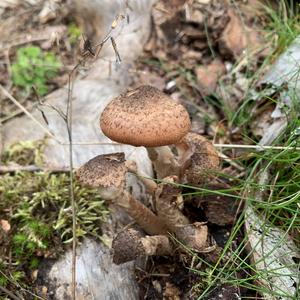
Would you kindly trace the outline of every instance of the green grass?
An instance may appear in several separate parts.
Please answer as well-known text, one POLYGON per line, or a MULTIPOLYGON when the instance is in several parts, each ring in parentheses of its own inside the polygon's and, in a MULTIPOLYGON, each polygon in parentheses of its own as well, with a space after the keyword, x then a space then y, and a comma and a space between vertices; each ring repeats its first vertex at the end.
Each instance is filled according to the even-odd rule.
MULTIPOLYGON (((275 250, 286 244, 285 237, 289 236, 300 251, 300 152, 292 149, 300 146, 299 98, 294 94, 289 94, 294 102, 291 108, 285 108, 285 112, 288 118, 288 128, 274 141, 273 145, 290 147, 285 150, 271 150, 256 152, 249 151, 235 160, 245 167, 246 174, 243 179, 231 178, 234 187, 228 190, 212 191, 204 189, 194 190, 194 195, 201 194, 231 194, 253 210, 262 219, 261 232, 262 245, 269 233, 270 225, 275 226, 283 232, 283 238, 275 243, 272 251, 266 252, 262 260, 272 259, 275 250), (265 183, 260 182, 263 174, 269 174, 268 179, 265 183)), ((219 260, 216 264, 209 263, 199 256, 197 258, 203 264, 200 269, 191 269, 191 271, 199 275, 201 279, 194 289, 198 291, 199 299, 209 299, 210 293, 220 285, 225 284, 237 286, 241 289, 247 288, 248 293, 241 299, 256 299, 264 294, 273 297, 284 297, 284 299, 299 299, 300 295, 299 284, 294 295, 285 294, 283 284, 281 290, 276 291, 269 286, 258 283, 263 279, 270 283, 270 277, 289 277, 290 274, 284 274, 282 269, 275 264, 270 267, 269 273, 265 270, 257 267, 260 261, 253 262, 252 250, 248 246, 249 233, 245 229, 245 209, 236 220, 226 245, 219 260), (244 274, 240 278, 238 274, 244 274)), ((253 91, 256 83, 266 69, 292 42, 300 34, 299 17, 299 6, 290 2, 280 1, 278 10, 272 10, 269 5, 267 8, 267 20, 266 31, 268 40, 273 49, 257 71, 252 75, 251 82, 241 105, 237 111, 226 113, 226 109, 220 101, 220 109, 225 110, 225 117, 229 128, 239 128, 241 141, 252 144, 258 142, 259 138, 251 132, 250 126, 256 117, 256 113, 259 109, 263 111, 270 107, 275 107, 280 90, 271 97, 264 91, 260 91, 255 96, 261 102, 253 101, 253 91)), ((299 258, 292 261, 292 275, 299 280, 299 258)))
MULTIPOLYGON (((263 224, 260 229, 262 233, 261 238, 269 234, 269 224, 276 226, 284 232, 283 237, 288 234, 297 246, 300 247, 300 187, 300 170, 299 166, 300 162, 300 152, 291 150, 275 151, 270 151, 255 153, 255 160, 248 166, 247 161, 243 162, 247 171, 247 175, 244 180, 240 182, 239 188, 241 189, 239 195, 235 197, 249 206, 258 214, 263 224), (270 177, 267 182, 258 184, 259 178, 266 172, 270 173, 270 177)), ((219 260, 215 265, 211 264, 199 257, 197 258, 202 262, 202 266, 200 270, 191 269, 191 271, 199 275, 201 279, 198 285, 194 286, 194 290, 200 290, 201 292, 198 299, 209 299, 209 295, 218 285, 227 284, 237 286, 240 288, 247 288, 249 293, 253 296, 258 293, 273 296, 280 296, 296 300, 299 296, 299 292, 291 297, 286 292, 284 288, 281 292, 276 292, 270 288, 257 283, 263 278, 269 280, 270 276, 287 276, 288 279, 290 274, 283 274, 276 264, 270 268, 269 272, 263 269, 257 270, 255 264, 252 260, 251 249, 247 248, 248 234, 245 229, 245 211, 243 211, 237 220, 231 231, 231 234, 219 260), (238 278, 237 274, 244 274, 242 278, 238 278)), ((293 136, 294 129, 291 125, 282 136, 278 140, 276 144, 291 146, 297 146, 295 142, 298 137, 293 136)), ((284 239, 274 245, 273 250, 265 253, 265 257, 261 260, 271 259, 274 251, 282 245, 286 243, 284 239)), ((207 194, 223 194, 225 191, 215 191, 203 190, 198 192, 200 194, 206 193, 207 194)), ((299 268, 299 264, 296 260, 293 265, 295 271, 299 268)), ((297 278, 300 275, 294 271, 293 276, 297 278)), ((236 192, 236 185, 232 192, 236 192)), ((230 193, 230 190, 225 193, 230 193)), ((252 299, 247 297, 245 299, 252 299)))
POLYGON ((265 8, 267 12, 267 16, 269 17, 268 24, 266 29, 269 33, 269 37, 272 42, 275 49, 273 53, 275 58, 287 48, 291 43, 300 33, 299 14, 300 10, 299 3, 296 3, 296 1, 289 1, 279 0, 278 3, 278 9, 276 10, 272 9, 271 7, 266 5, 265 8))
MULTIPOLYGON (((261 241, 264 242, 264 236, 269 234, 270 223, 280 229, 283 233, 283 238, 276 243, 271 251, 267 252, 262 260, 271 259, 275 250, 286 244, 284 237, 289 236, 300 250, 300 152, 292 149, 285 150, 271 150, 255 152, 250 150, 234 159, 246 169, 243 178, 236 178, 223 174, 223 177, 231 180, 232 188, 228 190, 211 191, 203 188, 195 188, 185 196, 201 194, 231 195, 254 211, 262 221, 261 230, 261 241), (268 180, 262 184, 261 179, 264 173, 269 174, 268 180)), ((257 58, 249 56, 245 62, 244 69, 245 75, 250 80, 241 104, 235 112, 217 95, 214 97, 205 99, 207 104, 223 111, 225 128, 229 131, 237 128, 241 144, 256 144, 261 138, 253 133, 250 126, 257 117, 259 111, 265 113, 276 106, 280 92, 284 91, 284 87, 279 88, 270 95, 267 90, 256 90, 257 82, 279 55, 284 52, 296 37, 300 35, 299 14, 300 6, 294 1, 285 1, 281 0, 276 3, 279 9, 272 9, 270 4, 265 6, 266 14, 264 34, 270 47, 269 55, 257 66, 253 66, 253 61, 257 58)), ((262 279, 270 281, 270 276, 288 278, 290 274, 282 274, 284 270, 275 265, 270 267, 269 274, 263 269, 257 268, 259 261, 254 262, 251 249, 247 247, 249 235, 245 229, 245 210, 243 210, 232 227, 230 236, 218 262, 214 264, 208 262, 200 256, 187 249, 201 264, 200 269, 191 269, 191 272, 199 275, 199 282, 193 288, 196 292, 199 299, 210 299, 210 294, 218 285, 227 284, 237 286, 241 289, 247 289, 247 294, 241 299, 259 299, 263 294, 275 297, 282 297, 295 300, 300 298, 299 286, 294 295, 288 295, 282 290, 275 291, 269 286, 257 283, 262 279), (240 278, 238 274, 244 275, 240 278)), ((290 94, 293 104, 291 108, 285 107, 283 111, 288 117, 288 128, 273 142, 274 146, 284 146, 292 148, 300 145, 299 98, 294 94, 290 94)), ((190 71, 177 66, 170 69, 167 63, 155 60, 148 60, 143 62, 167 76, 172 72, 172 76, 180 78, 191 86, 196 82, 190 71)), ((292 262, 293 276, 299 279, 299 259, 292 262)), ((234 76, 235 69, 239 62, 237 61, 232 70, 232 76, 234 76)), ((185 96, 185 90, 179 86, 180 92, 185 96)), ((231 151, 226 152, 230 158, 231 151)))

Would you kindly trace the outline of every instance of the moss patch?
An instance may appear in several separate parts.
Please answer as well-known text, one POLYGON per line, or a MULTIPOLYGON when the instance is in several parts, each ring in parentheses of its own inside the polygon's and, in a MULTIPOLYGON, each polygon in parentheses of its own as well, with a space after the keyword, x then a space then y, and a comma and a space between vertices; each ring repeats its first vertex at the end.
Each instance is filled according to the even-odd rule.
MULTIPOLYGON (((69 174, 65 173, 33 172, 16 172, 18 173, 0 176, 0 221, 10 225, 8 230, 0 224, 0 285, 4 286, 11 290, 15 290, 18 285, 31 289, 33 285, 32 273, 38 266, 41 259, 45 257, 56 258, 61 254, 72 240, 72 212, 69 194, 69 174)), ((107 218, 109 212, 104 202, 99 196, 98 191, 80 186, 79 182, 74 182, 74 195, 76 203, 77 236, 79 239, 86 236, 92 236, 101 240, 101 225, 107 218)), ((36 163, 40 158, 42 143, 33 144, 28 143, 14 145, 4 153, 3 160, 8 163, 13 161, 23 165, 36 163)))

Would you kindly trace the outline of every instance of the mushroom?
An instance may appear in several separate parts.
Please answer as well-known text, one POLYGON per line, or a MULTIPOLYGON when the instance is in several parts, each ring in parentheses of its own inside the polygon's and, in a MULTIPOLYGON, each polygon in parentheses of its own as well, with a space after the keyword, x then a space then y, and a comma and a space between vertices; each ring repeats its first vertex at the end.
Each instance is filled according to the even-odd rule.
POLYGON ((116 264, 121 264, 135 259, 141 256, 166 255, 172 255, 172 246, 167 236, 163 235, 148 236, 144 236, 138 231, 134 229, 130 228, 129 229, 119 232, 114 239, 112 244, 113 252, 113 262, 116 264))
POLYGON ((87 162, 76 171, 76 176, 81 183, 98 189, 101 197, 105 200, 114 200, 116 204, 123 208, 148 234, 161 234, 166 233, 166 229, 164 223, 149 209, 133 197, 130 194, 126 189, 126 182, 125 177, 128 170, 125 159, 124 153, 115 153, 109 154, 99 155, 87 162))
POLYGON ((106 200, 110 200, 119 199, 121 195, 125 189, 125 179, 127 168, 125 162, 125 156, 123 152, 109 154, 99 155, 93 158, 76 170, 76 176, 79 181, 85 185, 92 187, 97 188, 99 192, 101 197, 106 200))
POLYGON ((197 223, 192 224, 186 216, 185 217, 178 207, 178 203, 182 203, 181 196, 182 198, 180 188, 176 186, 177 176, 171 176, 164 179, 162 183, 158 185, 158 188, 156 192, 156 196, 155 203, 158 216, 163 219, 169 231, 174 233, 177 238, 185 245, 191 248, 195 251, 200 252, 204 250, 207 245, 208 233, 208 229, 205 223, 195 222, 197 223))
POLYGON ((102 113, 100 119, 100 126, 104 134, 112 140, 121 143, 137 146, 142 146, 146 147, 150 158, 152 161, 157 172, 157 177, 162 178, 170 174, 178 175, 179 167, 170 148, 166 145, 177 144, 186 135, 191 126, 190 119, 188 113, 184 107, 174 101, 168 96, 159 90, 150 86, 145 85, 122 94, 111 101, 106 107, 102 113))
POLYGON ((179 155, 178 162, 181 167, 180 182, 195 185, 199 185, 203 184, 212 177, 213 173, 216 173, 219 169, 220 160, 217 152, 212 144, 204 137, 198 134, 194 133, 188 133, 177 146, 177 148, 179 155))

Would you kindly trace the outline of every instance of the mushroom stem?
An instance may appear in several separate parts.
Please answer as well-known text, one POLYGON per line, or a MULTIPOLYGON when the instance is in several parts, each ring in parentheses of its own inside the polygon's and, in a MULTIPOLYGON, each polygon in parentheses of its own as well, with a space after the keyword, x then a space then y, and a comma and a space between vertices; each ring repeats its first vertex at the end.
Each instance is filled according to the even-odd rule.
POLYGON ((176 187, 173 183, 175 182, 173 178, 178 178, 175 176, 171 176, 164 179, 164 183, 159 184, 158 187, 155 200, 155 207, 158 215, 166 224, 169 230, 175 232, 178 225, 186 225, 190 224, 189 218, 185 217, 177 205, 182 203, 181 199, 180 188, 176 187), (166 183, 167 180, 171 183, 166 183))
POLYGON ((163 146, 159 147, 148 147, 146 148, 148 153, 148 155, 153 164, 158 179, 159 178, 160 179, 170 175, 177 175, 178 177, 180 170, 179 165, 176 159, 169 146, 163 146))
POLYGON ((135 162, 127 159, 126 164, 128 171, 132 173, 143 183, 145 187, 147 192, 151 195, 153 195, 155 192, 157 188, 157 185, 154 180, 145 177, 148 177, 142 172, 137 170, 137 166, 135 162))
POLYGON ((178 178, 175 176, 166 177, 164 181, 169 181, 159 184, 156 195, 156 207, 158 216, 163 219, 166 225, 170 231, 174 232, 176 236, 182 243, 196 251, 201 251, 206 245, 208 235, 208 231, 207 226, 203 223, 196 222, 198 223, 191 224, 187 217, 185 217, 179 209, 177 204, 181 199, 180 189, 174 185, 175 181, 178 178))
POLYGON ((122 207, 134 220, 138 224, 142 227, 145 232, 151 235, 160 234, 165 234, 167 231, 166 226, 162 220, 157 216, 148 208, 143 204, 128 193, 125 190, 121 197, 117 198, 116 204, 122 207))
POLYGON ((121 264, 135 259, 140 256, 165 255, 172 255, 172 246, 167 236, 162 235, 150 236, 144 236, 136 230, 130 228, 124 231, 119 232, 117 236, 114 238, 112 246, 113 250, 113 262, 117 264, 121 264))

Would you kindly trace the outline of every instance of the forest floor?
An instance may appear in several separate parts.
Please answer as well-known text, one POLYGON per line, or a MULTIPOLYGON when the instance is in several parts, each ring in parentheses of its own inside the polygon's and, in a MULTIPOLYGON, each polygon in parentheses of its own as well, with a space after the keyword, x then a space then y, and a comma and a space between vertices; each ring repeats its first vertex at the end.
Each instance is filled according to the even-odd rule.
MULTIPOLYGON (((157 1, 152 10, 152 33, 131 73, 132 78, 131 89, 146 83, 158 88, 186 107, 192 120, 192 131, 204 136, 214 143, 222 162, 217 186, 183 187, 185 203, 184 212, 193 222, 207 222, 209 231, 216 243, 215 248, 208 253, 197 254, 190 251, 178 256, 149 258, 144 269, 136 268, 136 275, 141 291, 142 299, 220 299, 299 299, 299 276, 300 218, 299 214, 300 152, 294 148, 299 145, 299 99, 294 95, 291 103, 285 103, 281 97, 288 89, 287 83, 275 88, 262 80, 278 58, 300 33, 298 7, 291 1, 193 1, 157 1), (258 149, 240 145, 259 145, 272 146, 258 149), (290 257, 280 260, 288 251, 290 257)), ((43 143, 24 142, 13 145, 1 154, 0 175, 0 299, 23 299, 27 289, 44 297, 48 290, 37 290, 35 284, 40 262, 45 258, 58 258, 72 242, 72 215, 66 208, 70 206, 68 195, 69 174, 62 172, 15 172, 20 168, 37 164, 42 158, 43 143), (15 167, 15 171, 7 171, 6 166, 15 167)), ((24 3, 12 8, 8 6, 1 13, 0 36, 0 84, 24 108, 30 111, 41 104, 43 97, 52 91, 68 84, 69 73, 85 51, 91 52, 81 28, 68 6, 58 6, 54 16, 44 2, 31 7, 24 3)), ((80 229, 77 233, 79 240, 88 235, 103 242, 101 224, 110 217, 106 205, 97 195, 97 191, 85 188, 76 183, 74 196, 81 199, 78 208, 80 229)), ((0 93, 0 121, 1 125, 23 114, 23 110, 0 93)))

